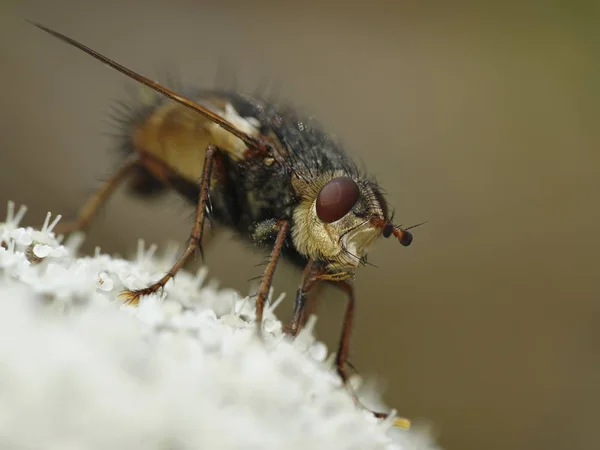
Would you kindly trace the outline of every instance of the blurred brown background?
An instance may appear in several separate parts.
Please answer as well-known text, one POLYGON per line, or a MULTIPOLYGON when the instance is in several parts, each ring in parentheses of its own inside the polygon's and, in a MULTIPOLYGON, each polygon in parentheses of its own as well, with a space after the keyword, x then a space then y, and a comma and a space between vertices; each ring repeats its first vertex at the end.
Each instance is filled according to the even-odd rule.
MULTIPOLYGON (((130 81, 25 23, 24 18, 40 21, 152 77, 170 70, 188 82, 212 86, 219 66, 233 67, 242 89, 252 90, 264 79, 280 80, 282 97, 319 116, 326 127, 343 138, 350 153, 363 160, 387 190, 398 220, 406 225, 429 219, 428 224, 415 230, 415 243, 408 250, 391 241, 380 241, 369 259, 380 268, 362 267, 357 276, 359 306, 351 359, 363 374, 377 378, 385 390, 385 399, 405 416, 431 419, 446 449, 587 449, 599 446, 600 302, 598 223, 600 219, 599 90, 600 70, 599 3, 572 2, 475 7, 441 2, 286 2, 147 1, 5 0, 0 7, 0 86, 0 205, 11 199, 30 206, 26 224, 40 224, 47 210, 71 216, 116 163, 107 115, 112 101, 122 98, 130 81)), ((92 227, 86 249, 98 244, 107 252, 131 253, 139 236, 162 245, 169 239, 186 240, 191 217, 183 202, 167 198, 154 204, 136 203, 120 192, 92 227)), ((249 292, 248 279, 261 273, 254 265, 265 257, 222 235, 207 251, 210 274, 224 285, 249 292)), ((320 335, 333 349, 341 320, 343 299, 331 291, 320 307, 320 335)), ((279 314, 288 317, 299 274, 283 265, 276 276, 276 290, 290 293, 279 314)))

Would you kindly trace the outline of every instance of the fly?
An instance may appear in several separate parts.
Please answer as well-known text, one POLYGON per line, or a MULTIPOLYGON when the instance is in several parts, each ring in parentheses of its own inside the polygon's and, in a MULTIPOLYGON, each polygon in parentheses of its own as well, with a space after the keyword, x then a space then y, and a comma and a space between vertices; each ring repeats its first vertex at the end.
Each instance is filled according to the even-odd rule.
MULTIPOLYGON (((409 246, 414 238, 409 231, 393 224, 388 205, 377 182, 361 172, 339 145, 313 121, 299 116, 293 110, 280 108, 265 100, 230 91, 201 89, 181 95, 66 36, 41 25, 34 25, 164 96, 140 114, 129 115, 122 144, 127 156, 123 164, 84 205, 75 221, 63 224, 61 232, 69 232, 86 228, 99 208, 110 196, 116 187, 128 179, 136 193, 153 195, 168 188, 173 189, 196 206, 195 220, 186 249, 174 265, 160 280, 142 289, 122 291, 119 298, 130 304, 137 304, 142 296, 158 292, 202 245, 205 221, 213 219, 257 245, 270 247, 271 252, 256 295, 256 327, 261 333, 264 308, 278 260, 283 257, 304 268, 296 295, 292 319, 283 329, 288 334, 295 337, 306 322, 308 294, 318 282, 330 282, 346 292, 347 304, 336 359, 337 372, 347 385, 349 378, 348 354, 355 307, 354 278, 357 267, 365 263, 368 249, 380 237, 394 236, 403 246, 409 246)), ((409 427, 407 419, 396 419, 396 426, 409 427)), ((380 419, 388 416, 384 413, 372 412, 380 419)))

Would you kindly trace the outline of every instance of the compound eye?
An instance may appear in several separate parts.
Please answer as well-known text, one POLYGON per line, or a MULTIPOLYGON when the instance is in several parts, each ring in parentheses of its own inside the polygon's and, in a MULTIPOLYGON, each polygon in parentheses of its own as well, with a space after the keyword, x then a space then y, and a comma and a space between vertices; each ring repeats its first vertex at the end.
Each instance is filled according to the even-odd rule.
POLYGON ((320 220, 326 223, 330 223, 339 220, 349 212, 358 199, 360 194, 358 186, 355 181, 347 177, 339 177, 330 181, 322 188, 317 197, 316 208, 317 215, 320 220))

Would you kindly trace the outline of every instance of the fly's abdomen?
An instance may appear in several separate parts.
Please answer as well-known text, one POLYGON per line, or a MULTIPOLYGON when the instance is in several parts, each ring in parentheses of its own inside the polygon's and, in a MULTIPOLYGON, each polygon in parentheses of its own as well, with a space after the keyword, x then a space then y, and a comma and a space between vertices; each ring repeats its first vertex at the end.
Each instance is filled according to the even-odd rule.
POLYGON ((158 106, 142 121, 135 124, 131 132, 132 148, 138 153, 143 164, 150 172, 154 176, 165 183, 175 175, 181 177, 186 181, 194 183, 198 181, 202 173, 206 148, 212 141, 208 121, 198 114, 175 103, 169 102, 158 106))
MULTIPOLYGON (((241 140, 204 117, 184 106, 174 102, 160 102, 142 119, 131 124, 131 147, 138 153, 144 165, 157 179, 166 182, 175 175, 195 184, 202 175, 206 148, 210 145, 215 145, 232 160, 241 160, 247 147, 241 140)), ((259 124, 256 119, 241 117, 228 101, 217 96, 195 100, 218 113, 245 132, 254 136, 258 135, 259 124)))

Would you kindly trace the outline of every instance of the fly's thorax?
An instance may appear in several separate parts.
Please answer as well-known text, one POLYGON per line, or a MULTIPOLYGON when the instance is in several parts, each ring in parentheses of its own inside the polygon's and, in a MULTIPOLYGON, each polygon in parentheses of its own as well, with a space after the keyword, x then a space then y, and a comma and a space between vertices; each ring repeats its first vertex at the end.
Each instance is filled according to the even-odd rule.
POLYGON ((306 257, 326 262, 329 269, 353 271, 363 260, 370 246, 381 234, 381 229, 372 225, 370 221, 374 216, 387 220, 387 206, 376 184, 371 181, 350 176, 346 171, 331 171, 309 180, 297 175, 293 175, 292 182, 293 188, 301 199, 293 213, 294 224, 292 231, 292 239, 297 250, 306 257), (329 199, 322 198, 329 195, 329 199), (327 204, 324 200, 331 200, 327 204), (340 206, 336 207, 336 200, 340 206))

